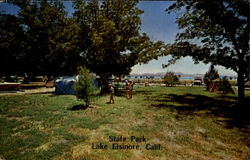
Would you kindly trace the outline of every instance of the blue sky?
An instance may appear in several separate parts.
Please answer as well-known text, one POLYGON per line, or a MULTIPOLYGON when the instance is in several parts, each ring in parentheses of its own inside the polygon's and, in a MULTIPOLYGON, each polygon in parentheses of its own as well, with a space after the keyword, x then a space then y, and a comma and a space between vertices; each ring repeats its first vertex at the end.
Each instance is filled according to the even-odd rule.
MULTIPOLYGON (((166 43, 171 43, 175 41, 175 36, 179 31, 178 27, 175 21, 178 15, 175 13, 168 14, 165 9, 174 2, 168 1, 140 1, 137 7, 145 11, 141 16, 142 24, 141 28, 141 32, 147 33, 151 39, 151 40, 155 41, 160 40, 166 43)), ((202 63, 198 64, 194 64, 190 57, 183 58, 177 61, 176 64, 170 66, 166 68, 162 68, 162 64, 166 64, 170 57, 169 55, 165 57, 159 57, 158 60, 152 60, 147 64, 137 65, 132 68, 132 73, 151 73, 171 71, 177 72, 181 72, 190 74, 194 74, 199 73, 204 74, 208 70, 209 66, 202 63)), ((8 13, 12 13, 18 10, 12 6, 6 5, 0 1, 0 12, 5 11, 8 13)), ((236 75, 236 73, 230 70, 228 70, 223 67, 218 66, 216 67, 221 75, 236 75)), ((73 12, 72 3, 69 1, 65 1, 65 8, 69 14, 73 12)))
MULTIPOLYGON (((174 2, 168 1, 142 1, 137 5, 140 9, 144 10, 144 14, 141 16, 142 24, 142 32, 146 32, 152 40, 160 40, 166 43, 170 43, 174 42, 176 35, 179 31, 177 24, 175 23, 177 16, 178 18, 178 13, 174 13, 168 14, 165 9, 174 2)), ((157 60, 153 60, 146 64, 141 65, 137 65, 132 68, 132 73, 148 73, 163 72, 170 71, 187 73, 192 74, 200 73, 203 74, 208 71, 210 65, 206 65, 203 63, 198 64, 194 64, 191 57, 181 58, 183 59, 178 60, 175 64, 163 69, 161 64, 166 64, 171 57, 167 56, 165 57, 161 57, 157 60)), ((228 70, 220 66, 216 66, 216 67, 221 75, 236 75, 235 71, 228 70)))

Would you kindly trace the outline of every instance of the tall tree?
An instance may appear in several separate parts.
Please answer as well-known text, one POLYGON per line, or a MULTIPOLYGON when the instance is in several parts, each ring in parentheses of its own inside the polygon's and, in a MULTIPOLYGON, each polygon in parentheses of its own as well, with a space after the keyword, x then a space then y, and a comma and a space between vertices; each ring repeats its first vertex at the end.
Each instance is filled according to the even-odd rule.
POLYGON ((53 2, 48 2, 47 0, 43 0, 35 3, 29 3, 22 7, 19 13, 19 16, 22 21, 25 28, 25 32, 28 44, 27 49, 27 56, 31 61, 27 64, 27 68, 30 68, 30 73, 37 74, 37 73, 47 75, 60 75, 63 71, 65 75, 67 70, 62 69, 65 63, 65 51, 63 47, 68 42, 67 37, 65 33, 67 29, 66 13, 64 10, 63 4, 57 1, 53 2))
MULTIPOLYGON (((67 14, 62 3, 58 1, 47 1, 49 0, 33 1, 25 0, 21 1, 13 0, 14 1, 9 1, 19 7, 18 15, 14 16, 8 15, 2 15, 1 22, 7 27, 1 27, 4 31, 5 36, 12 25, 17 29, 12 31, 14 39, 10 35, 4 43, 1 42, 1 46, 5 49, 4 54, 5 54, 4 59, 11 57, 10 60, 14 64, 15 71, 21 73, 27 73, 31 75, 45 75, 50 76, 67 75, 76 74, 79 56, 77 52, 75 52, 76 44, 76 39, 79 29, 74 20, 67 17, 67 14), (11 46, 22 48, 17 50, 11 46), (10 46, 5 45, 9 41, 10 46), (16 18, 16 22, 12 20, 16 18)), ((8 67, 6 72, 12 72, 8 67)), ((4 65, 5 66, 9 66, 8 64, 4 65)))
POLYGON ((244 85, 246 81, 249 81, 250 65, 249 40, 249 27, 250 19, 249 8, 250 2, 245 0, 240 1, 224 0, 215 1, 183 0, 178 0, 166 10, 169 11, 179 11, 183 13, 177 20, 178 25, 182 32, 177 35, 176 41, 177 42, 167 48, 166 54, 172 54, 174 58, 169 62, 173 62, 177 59, 183 56, 192 56, 195 62, 202 61, 206 63, 210 62, 215 65, 220 65, 233 70, 238 73, 238 91, 239 101, 245 98, 244 89, 244 85))
MULTIPOLYGON (((85 1, 79 0, 74 2, 75 10, 73 18, 68 18, 63 5, 60 1, 38 0, 31 1, 29 0, 12 0, 10 2, 18 6, 20 10, 16 18, 21 22, 18 25, 23 36, 22 38, 25 45, 20 56, 19 62, 22 62, 22 71, 35 75, 46 75, 51 76, 75 74, 78 66, 84 65, 99 76, 106 82, 111 75, 119 76, 129 74, 131 67, 138 63, 146 63, 150 60, 157 57, 161 52, 162 42, 152 42, 145 33, 140 34, 140 24, 141 26, 140 16, 143 12, 136 7, 138 1, 112 0, 101 1, 95 0, 85 1)), ((12 50, 5 45, 7 50, 12 50)), ((13 37, 17 38, 16 33, 13 37)))
POLYGON ((13 15, 0 14, 0 57, 1 55, 0 62, 0 76, 8 76, 12 75, 21 70, 22 64, 20 60, 20 55, 24 54, 24 51, 25 47, 24 47, 26 44, 23 38, 24 38, 24 34, 22 29, 20 20, 15 16, 13 15))
POLYGON ((79 41, 80 51, 82 55, 84 64, 93 72, 100 76, 105 83, 111 75, 119 76, 129 74, 131 67, 140 62, 146 63, 153 58, 157 57, 156 55, 160 54, 160 49, 163 44, 162 42, 151 42, 147 35, 140 33, 140 27, 141 23, 139 15, 144 13, 136 7, 137 1, 115 0, 108 0, 104 1, 92 0, 87 2, 79 0, 75 2, 75 10, 74 16, 78 24, 81 29, 81 33, 90 40, 88 45, 86 47, 86 41, 79 41))

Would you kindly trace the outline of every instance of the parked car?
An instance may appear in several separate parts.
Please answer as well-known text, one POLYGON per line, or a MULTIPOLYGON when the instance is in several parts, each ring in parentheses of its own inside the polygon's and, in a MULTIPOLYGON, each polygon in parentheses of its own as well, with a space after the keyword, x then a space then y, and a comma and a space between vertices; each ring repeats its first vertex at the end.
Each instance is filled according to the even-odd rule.
POLYGON ((199 79, 195 79, 194 81, 194 85, 198 85, 198 86, 202 85, 202 81, 199 79))

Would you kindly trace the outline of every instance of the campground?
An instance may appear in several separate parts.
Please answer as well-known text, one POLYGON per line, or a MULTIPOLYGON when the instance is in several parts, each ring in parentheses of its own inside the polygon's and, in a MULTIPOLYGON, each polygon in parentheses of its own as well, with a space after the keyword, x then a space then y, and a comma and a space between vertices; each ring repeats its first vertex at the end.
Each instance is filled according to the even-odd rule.
MULTIPOLYGON (((72 95, 55 95, 51 92, 47 92, 32 94, 9 94, 0 96, 0 159, 12 160, 31 159, 49 159, 62 160, 66 159, 83 160, 94 160, 98 159, 115 160, 166 160, 170 159, 181 160, 218 160, 223 159, 238 160, 247 159, 250 155, 250 128, 249 121, 240 110, 236 100, 237 95, 212 93, 205 91, 203 87, 190 87, 180 86, 176 87, 154 86, 145 87, 143 86, 136 86, 134 90, 134 94, 132 99, 126 99, 123 93, 116 94, 115 99, 115 104, 107 104, 110 98, 108 94, 97 97, 91 107, 87 108, 81 108, 82 102, 78 100, 72 95), (139 145, 139 149, 112 149, 112 143, 117 143, 120 145, 139 145), (110 142, 110 136, 119 138, 121 136, 127 140, 120 142, 110 142), (147 140, 140 142, 130 141, 131 136, 139 137, 143 137, 147 140), (160 149, 150 149, 146 148, 146 144, 155 145, 161 145, 160 149), (92 147, 100 144, 107 145, 107 149, 97 149, 92 147)), ((250 101, 250 90, 246 91, 246 101, 250 101)))

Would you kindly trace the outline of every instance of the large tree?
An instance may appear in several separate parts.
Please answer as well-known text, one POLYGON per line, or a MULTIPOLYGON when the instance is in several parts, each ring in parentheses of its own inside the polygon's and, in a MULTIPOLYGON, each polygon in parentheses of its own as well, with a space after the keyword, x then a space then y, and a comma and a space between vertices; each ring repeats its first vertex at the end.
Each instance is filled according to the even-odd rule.
MULTIPOLYGON (((101 77, 106 84, 108 78, 112 75, 119 76, 125 75, 129 73, 134 65, 140 63, 146 63, 150 60, 157 57, 161 52, 162 42, 152 42, 145 33, 141 33, 140 28, 141 23, 140 16, 143 12, 136 7, 138 1, 114 0, 99 1, 97 0, 84 1, 80 0, 74 2, 75 11, 72 17, 68 17, 64 9, 63 5, 60 1, 38 0, 31 1, 27 0, 18 1, 18 0, 9 1, 21 8, 16 18, 19 22, 16 27, 23 34, 22 39, 25 46, 18 50, 20 64, 22 64, 18 71, 27 72, 34 75, 45 75, 52 76, 76 74, 77 67, 84 66, 101 77)), ((8 55, 15 57, 12 53, 12 49, 5 45, 5 49, 9 51, 8 55)), ((17 38, 19 31, 15 31, 13 37, 17 38)), ((11 23, 10 21, 6 21, 6 29, 11 23)), ((15 44, 10 39, 10 43, 15 44)))
POLYGON ((30 2, 23 7, 22 6, 19 15, 20 19, 22 20, 25 27, 25 32, 28 44, 27 57, 32 60, 27 65, 31 68, 30 72, 32 73, 46 75, 50 76, 51 75, 55 76, 65 74, 74 74, 74 67, 71 71, 72 66, 76 65, 73 61, 69 62, 71 56, 67 56, 68 54, 72 54, 75 52, 69 53, 74 49, 70 49, 75 45, 70 46, 73 35, 72 34, 76 33, 72 27, 74 27, 73 23, 68 20, 66 16, 66 12, 64 11, 64 7, 62 3, 57 1, 51 2, 46 0, 42 0, 35 3, 30 2))
POLYGON ((45 75, 49 76, 68 75, 76 73, 76 67, 78 63, 79 55, 75 55, 76 41, 75 41, 79 30, 73 19, 67 17, 67 14, 62 3, 58 1, 47 1, 49 0, 33 1, 26 0, 20 1, 14 0, 10 2, 20 8, 17 15, 2 14, 0 19, 4 36, 4 40, 1 41, 1 52, 4 54, 3 59, 5 60, 4 67, 6 72, 12 74, 17 71, 19 74, 26 73, 30 75, 45 75), (7 64, 8 62, 12 63, 7 64))
POLYGON ((20 26, 21 22, 20 21, 16 16, 12 15, 0 14, 0 58, 0 76, 9 76, 15 74, 16 74, 16 72, 20 71, 22 64, 20 60, 20 55, 24 54, 24 49, 26 44, 24 40, 24 35, 22 27, 20 26))
POLYGON ((74 16, 81 30, 81 35, 85 36, 85 41, 81 40, 80 36, 79 47, 82 56, 83 62, 90 70, 98 75, 105 81, 112 75, 117 76, 127 75, 131 70, 132 66, 140 62, 145 63, 160 54, 160 49, 163 43, 159 42, 152 42, 146 34, 141 34, 140 31, 140 24, 141 26, 140 15, 144 12, 136 7, 138 1, 115 0, 97 1, 99 0, 83 1, 80 0, 75 2, 75 10, 74 16), (86 44, 86 38, 89 40, 86 44))
POLYGON ((183 56, 191 56, 195 62, 202 61, 206 63, 210 62, 215 65, 220 65, 233 70, 238 73, 238 94, 240 101, 245 97, 244 90, 244 85, 246 81, 249 81, 250 64, 249 41, 249 25, 250 21, 249 4, 250 2, 246 0, 239 1, 225 0, 212 1, 188 0, 178 0, 166 10, 168 11, 179 11, 183 14, 177 18, 178 25, 182 32, 177 35, 176 42, 172 45, 167 47, 167 51, 166 54, 173 54, 173 59, 169 62, 173 62, 183 56))

